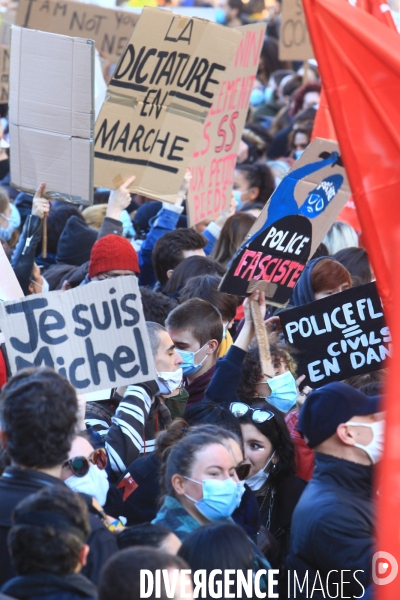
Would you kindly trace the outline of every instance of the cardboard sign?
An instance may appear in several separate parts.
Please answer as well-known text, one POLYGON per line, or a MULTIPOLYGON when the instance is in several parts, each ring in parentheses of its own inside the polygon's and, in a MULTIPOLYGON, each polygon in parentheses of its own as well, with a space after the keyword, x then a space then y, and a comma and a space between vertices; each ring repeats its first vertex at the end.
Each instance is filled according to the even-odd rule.
POLYGON ((250 96, 259 63, 259 58, 265 34, 265 22, 238 28, 244 34, 221 87, 219 94, 212 107, 203 128, 203 134, 198 143, 190 165, 192 176, 188 197, 189 218, 191 226, 205 219, 215 220, 230 204, 236 158, 242 133, 247 116, 250 96))
POLYGON ((9 95, 9 82, 10 60, 10 48, 6 46, 0 46, 0 103, 8 103, 9 95))
POLYGON ((9 47, 11 43, 11 27, 15 24, 16 14, 12 11, 8 11, 0 14, 0 45, 9 47))
POLYGON ((170 202, 175 201, 187 167, 191 159, 213 101, 217 96, 226 71, 243 36, 241 32, 199 19, 176 16, 165 10, 145 7, 136 26, 132 36, 108 86, 108 94, 96 123, 95 138, 95 185, 99 187, 115 188, 132 175, 136 175, 136 179, 130 188, 131 192, 170 202))
POLYGON ((264 291, 268 303, 277 306, 285 306, 288 302, 295 286, 307 262, 313 255, 325 235, 350 196, 350 191, 345 171, 340 158, 338 145, 334 142, 316 138, 294 165, 275 191, 250 231, 244 243, 236 254, 229 269, 219 287, 220 291, 240 296, 248 295, 257 288, 264 291))
POLYGON ((111 62, 116 63, 124 50, 127 42, 138 19, 138 15, 128 11, 117 9, 109 9, 94 5, 68 0, 61 1, 55 0, 19 0, 16 24, 22 27, 70 36, 84 37, 94 40, 97 50, 107 56, 111 62))
POLYGON ((33 195, 41 182, 46 182, 46 193, 50 197, 90 205, 93 198, 93 134, 94 112, 94 43, 90 40, 70 37, 13 27, 12 34, 10 73, 10 92, 9 131, 11 148, 10 165, 12 186, 33 195))
POLYGON ((280 60, 288 60, 303 61, 313 57, 313 51, 308 32, 306 20, 302 4, 302 0, 283 0, 281 26, 280 30, 279 51, 279 56, 280 60))
POLYGON ((2 245, 0 243, 0 271, 1 275, 0 280, 0 302, 15 300, 24 297, 24 295, 14 271, 6 255, 2 245))
POLYGON ((374 371, 383 368, 385 359, 391 354, 391 335, 385 323, 381 302, 374 282, 358 287, 352 288, 341 293, 280 313, 280 318, 287 342, 299 350, 298 361, 298 375, 306 374, 306 378, 303 384, 313 387, 319 387, 331 382, 374 371))
POLYGON ((0 327, 5 335, 7 353, 12 374, 25 367, 45 365, 54 369, 69 380, 76 389, 83 393, 152 380, 156 377, 136 276, 125 276, 81 286, 66 292, 53 292, 31 296, 16 302, 7 302, 0 304, 0 327))

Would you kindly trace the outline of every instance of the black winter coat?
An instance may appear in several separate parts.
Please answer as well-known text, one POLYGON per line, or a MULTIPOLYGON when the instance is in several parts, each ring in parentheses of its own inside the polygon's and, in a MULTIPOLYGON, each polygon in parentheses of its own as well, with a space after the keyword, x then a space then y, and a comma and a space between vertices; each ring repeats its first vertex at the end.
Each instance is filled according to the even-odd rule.
MULTIPOLYGON (((12 524, 11 517, 15 506, 27 496, 41 490, 44 486, 57 485, 65 485, 61 480, 40 472, 29 469, 22 469, 18 467, 7 467, 0 479, 0 586, 16 575, 11 563, 7 546, 7 536, 12 524)), ((104 564, 118 549, 115 537, 96 515, 89 513, 91 532, 87 540, 90 550, 87 564, 81 572, 96 584, 99 579, 101 570, 104 564)))
POLYGON ((2 589, 5 593, 13 594, 13 597, 19 600, 96 600, 97 596, 97 592, 95 586, 85 577, 79 574, 69 575, 63 577, 48 573, 40 573, 16 577, 6 583, 2 589))
POLYGON ((317 578, 316 588, 312 597, 316 600, 328 597, 334 597, 341 588, 341 578, 346 582, 343 586, 342 597, 362 597, 365 588, 370 584, 373 548, 374 544, 373 531, 372 468, 327 455, 316 453, 314 473, 293 514, 290 545, 290 555, 287 563, 288 569, 296 571, 297 577, 301 585, 308 571, 308 597, 306 587, 295 595, 293 589, 293 575, 291 579, 291 594, 289 598, 304 598, 309 597, 314 582, 317 578), (320 588, 319 577, 322 582, 325 594, 316 589, 320 588), (327 574, 331 573, 327 585, 327 574))

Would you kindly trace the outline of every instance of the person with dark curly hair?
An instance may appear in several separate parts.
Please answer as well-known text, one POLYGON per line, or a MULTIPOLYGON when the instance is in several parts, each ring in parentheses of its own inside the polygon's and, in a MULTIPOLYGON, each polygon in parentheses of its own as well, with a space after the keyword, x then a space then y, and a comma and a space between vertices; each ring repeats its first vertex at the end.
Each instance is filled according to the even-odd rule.
MULTIPOLYGON (((69 382, 49 367, 23 369, 13 376, 3 388, 0 395, 1 417, 1 442, 12 465, 7 467, 0 479, 0 585, 15 575, 7 549, 7 536, 12 525, 11 516, 16 505, 29 495, 43 488, 67 488, 61 479, 62 464, 67 460, 72 441, 76 433, 78 404, 75 390, 69 382)), ((83 573, 96 584, 104 563, 117 549, 116 542, 112 534, 105 526, 97 514, 93 512, 90 516, 91 533, 87 539, 91 551, 83 573)))
POLYGON ((251 468, 246 483, 255 493, 260 507, 261 523, 276 540, 276 548, 271 547, 267 557, 273 566, 279 567, 281 576, 284 571, 283 565, 289 550, 290 531, 292 514, 304 490, 306 483, 296 476, 295 449, 282 413, 271 404, 265 401, 251 406, 242 402, 236 402, 231 404, 231 411, 239 420, 241 427, 244 444, 245 458, 251 462, 251 468))
POLYGON ((48 600, 79 600, 83 599, 94 600, 97 596, 96 587, 79 572, 86 563, 90 548, 85 541, 90 532, 89 516, 87 506, 83 498, 64 487, 53 486, 45 488, 21 501, 14 510, 12 521, 13 525, 10 531, 8 540, 10 552, 17 576, 6 583, 2 588, 3 592, 24 600, 44 598, 48 600))

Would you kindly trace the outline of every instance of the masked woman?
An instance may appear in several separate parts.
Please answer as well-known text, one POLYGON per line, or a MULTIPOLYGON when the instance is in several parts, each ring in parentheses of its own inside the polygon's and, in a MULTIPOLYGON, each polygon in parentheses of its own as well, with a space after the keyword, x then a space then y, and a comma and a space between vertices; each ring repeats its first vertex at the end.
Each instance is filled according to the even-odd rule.
POLYGON ((273 536, 277 543, 275 556, 267 556, 273 564, 281 569, 289 550, 290 527, 293 511, 306 485, 304 481, 296 476, 295 455, 294 445, 292 441, 282 413, 270 403, 264 402, 250 406, 242 402, 234 402, 231 406, 231 412, 239 419, 244 443, 245 457, 251 464, 249 475, 245 482, 254 492, 259 503, 261 523, 273 536))
MULTIPOLYGON (((164 495, 163 503, 156 517, 152 522, 165 526, 183 541, 192 531, 214 522, 232 522, 231 516, 240 503, 245 490, 243 482, 239 480, 238 469, 242 467, 243 458, 239 437, 221 428, 210 426, 203 426, 192 429, 189 435, 185 435, 185 428, 183 424, 180 434, 178 426, 160 434, 157 443, 160 449, 164 448, 162 455, 161 478, 164 495), (178 435, 184 436, 177 440, 178 435)), ((270 567, 255 543, 249 540, 253 554, 253 566, 255 570, 270 567)))

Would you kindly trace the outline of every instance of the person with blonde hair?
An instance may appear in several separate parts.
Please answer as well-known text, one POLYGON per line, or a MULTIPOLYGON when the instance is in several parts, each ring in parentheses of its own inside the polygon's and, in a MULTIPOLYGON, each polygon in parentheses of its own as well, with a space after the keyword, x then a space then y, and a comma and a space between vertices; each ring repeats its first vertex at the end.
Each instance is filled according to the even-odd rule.
POLYGON ((322 241, 326 246, 328 248, 329 254, 333 255, 343 249, 351 247, 358 247, 359 245, 357 232, 348 224, 340 221, 335 221, 322 241))

